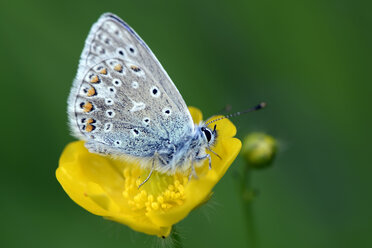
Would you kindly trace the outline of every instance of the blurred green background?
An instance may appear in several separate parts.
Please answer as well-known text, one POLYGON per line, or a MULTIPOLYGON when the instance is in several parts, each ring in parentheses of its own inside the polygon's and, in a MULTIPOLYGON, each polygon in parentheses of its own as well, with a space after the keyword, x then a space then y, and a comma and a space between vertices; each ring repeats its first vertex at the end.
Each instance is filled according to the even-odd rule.
MULTIPOLYGON (((273 135, 281 144, 280 151, 272 168, 253 173, 252 184, 260 192, 254 203, 254 220, 260 247, 372 247, 371 178, 371 80, 372 30, 371 6, 368 2, 339 0, 279 1, 124 1, 0 1, 0 31, 1 109, 1 170, 0 247, 147 247, 160 243, 154 238, 133 232, 129 228, 104 220, 85 211, 69 199, 58 183, 54 175, 60 154, 67 143, 73 140, 67 127, 66 102, 85 39, 91 26, 103 12, 109 11, 117 14, 132 26, 152 49, 179 89, 187 104, 199 107, 206 117, 218 112, 227 104, 231 104, 236 112, 264 100, 270 105, 265 110, 234 119, 240 138, 253 131, 262 131, 273 135)), ((246 226, 234 173, 242 169, 243 161, 239 158, 216 187, 214 197, 209 204, 193 212, 178 225, 185 247, 247 247, 246 226)))

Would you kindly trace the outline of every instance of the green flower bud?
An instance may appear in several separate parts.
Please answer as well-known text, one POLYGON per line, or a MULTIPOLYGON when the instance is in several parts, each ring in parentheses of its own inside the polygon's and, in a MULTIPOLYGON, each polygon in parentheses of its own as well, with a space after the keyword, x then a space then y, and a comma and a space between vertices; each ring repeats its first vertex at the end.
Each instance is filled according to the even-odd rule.
POLYGON ((272 137, 264 133, 259 133, 255 132, 257 133, 252 133, 246 136, 243 143, 242 151, 242 155, 248 165, 253 168, 259 169, 268 167, 273 161, 277 151, 277 144, 276 140, 272 137))

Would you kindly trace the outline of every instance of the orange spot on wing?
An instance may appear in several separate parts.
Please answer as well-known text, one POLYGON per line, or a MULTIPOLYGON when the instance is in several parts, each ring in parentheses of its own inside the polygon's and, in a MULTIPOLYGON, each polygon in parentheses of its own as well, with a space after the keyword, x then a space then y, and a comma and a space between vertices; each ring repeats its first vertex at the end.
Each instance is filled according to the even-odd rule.
POLYGON ((94 122, 94 120, 90 118, 91 119, 89 119, 85 122, 88 124, 90 124, 94 122))
POLYGON ((90 82, 93 83, 98 83, 100 81, 98 76, 96 75, 92 77, 91 78, 90 82))
POLYGON ((107 69, 106 68, 102 68, 104 69, 100 70, 100 74, 102 74, 106 75, 107 73, 107 69))
POLYGON ((94 87, 91 87, 88 91, 87 95, 88 97, 92 96, 96 94, 96 91, 94 87))
POLYGON ((83 109, 84 112, 88 112, 92 111, 93 107, 92 103, 88 102, 84 104, 83 109))
POLYGON ((123 68, 121 64, 116 64, 114 68, 115 71, 121 72, 123 68))
POLYGON ((87 124, 86 128, 84 129, 88 132, 89 132, 93 131, 93 127, 94 129, 93 125, 87 124))
POLYGON ((137 72, 141 70, 140 69, 138 66, 133 65, 130 67, 133 71, 137 72))

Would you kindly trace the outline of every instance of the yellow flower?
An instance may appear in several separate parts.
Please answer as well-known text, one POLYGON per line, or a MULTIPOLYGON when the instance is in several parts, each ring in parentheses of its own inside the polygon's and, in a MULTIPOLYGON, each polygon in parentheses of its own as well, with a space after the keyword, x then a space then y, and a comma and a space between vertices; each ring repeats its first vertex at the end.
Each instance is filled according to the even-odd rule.
MULTIPOLYGON (((147 177, 150 171, 142 170, 136 162, 130 163, 91 153, 85 148, 83 140, 69 143, 61 155, 56 175, 57 179, 71 199, 88 211, 96 215, 102 216, 107 219, 121 223, 137 231, 152 235, 157 235, 161 237, 167 237, 170 233, 172 225, 183 219, 195 208, 209 199, 213 187, 220 180, 236 157, 241 147, 241 141, 233 137, 236 133, 236 128, 227 118, 210 125, 217 124, 218 138, 213 150, 222 157, 222 160, 212 154, 212 170, 208 166, 208 158, 196 171, 199 179, 192 178, 189 182, 188 177, 182 174, 167 175, 154 172, 148 182, 138 189, 139 184, 147 177)), ((189 109, 195 123, 199 123, 202 119, 202 113, 198 109, 191 107, 189 109)))

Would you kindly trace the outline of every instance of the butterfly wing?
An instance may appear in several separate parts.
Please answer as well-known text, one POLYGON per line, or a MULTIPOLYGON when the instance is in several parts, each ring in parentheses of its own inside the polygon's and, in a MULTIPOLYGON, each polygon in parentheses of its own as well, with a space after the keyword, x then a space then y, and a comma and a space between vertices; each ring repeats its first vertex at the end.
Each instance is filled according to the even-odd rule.
POLYGON ((86 144, 90 151, 107 154, 120 155, 132 155, 138 157, 151 157, 156 152, 168 152, 172 149, 175 149, 184 142, 185 137, 191 135, 194 127, 191 116, 183 99, 174 84, 149 48, 133 29, 118 17, 107 12, 101 16, 91 29, 81 56, 77 75, 74 81, 68 102, 68 108, 70 127, 76 137, 86 140, 86 144))

